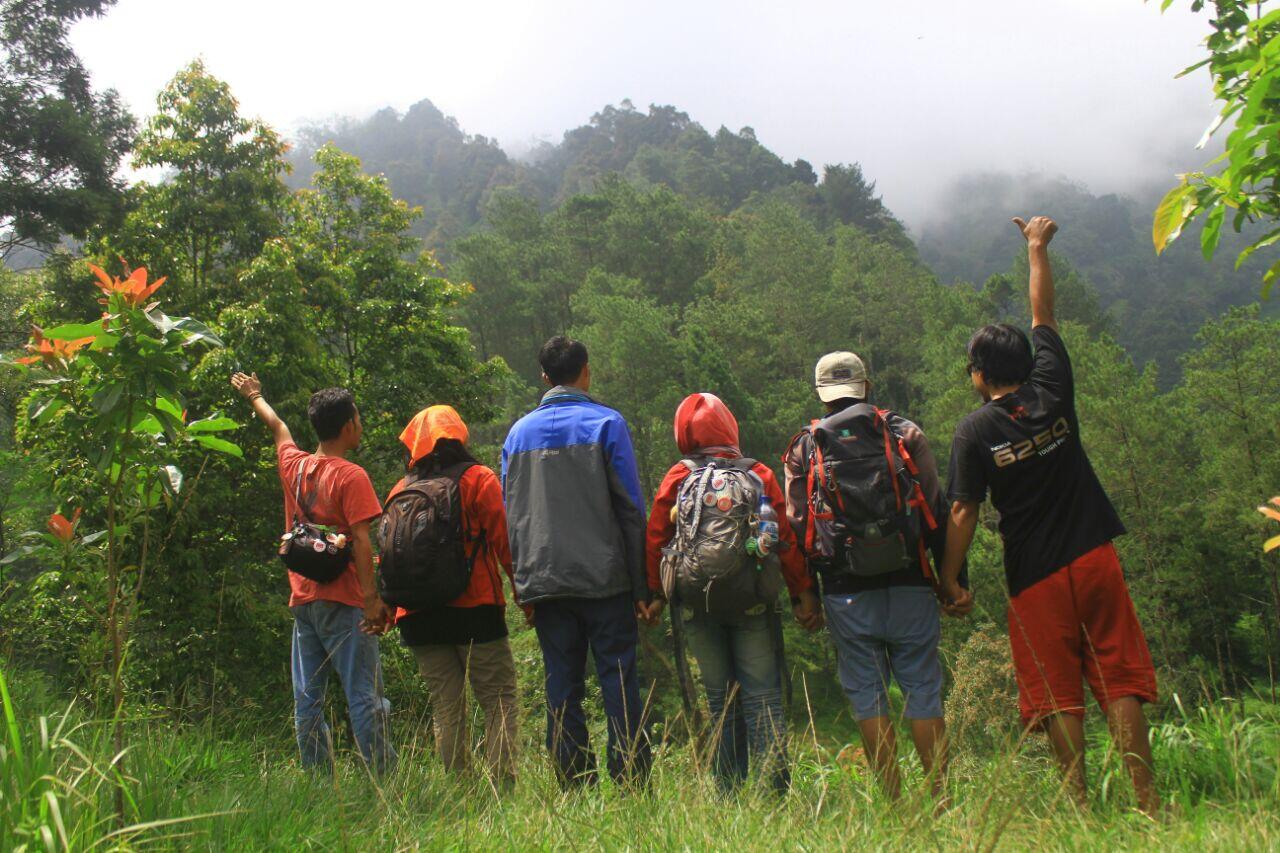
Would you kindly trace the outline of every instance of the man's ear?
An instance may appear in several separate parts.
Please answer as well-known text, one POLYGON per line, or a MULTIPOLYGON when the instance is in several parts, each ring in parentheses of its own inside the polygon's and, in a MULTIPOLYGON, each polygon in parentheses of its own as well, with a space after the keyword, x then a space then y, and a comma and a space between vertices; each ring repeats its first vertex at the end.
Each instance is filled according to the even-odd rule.
POLYGON ((546 385, 554 387, 554 384, 544 371, 541 375, 542 380, 546 385))

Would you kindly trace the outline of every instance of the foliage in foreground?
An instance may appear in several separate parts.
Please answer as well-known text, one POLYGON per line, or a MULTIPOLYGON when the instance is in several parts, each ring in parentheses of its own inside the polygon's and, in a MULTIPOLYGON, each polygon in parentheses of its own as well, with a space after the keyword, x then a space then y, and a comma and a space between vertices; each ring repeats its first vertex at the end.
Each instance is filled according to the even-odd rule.
MULTIPOLYGON (((1207 65, 1221 109, 1203 135, 1198 147, 1203 147, 1220 128, 1229 127, 1224 152, 1202 170, 1182 176, 1181 183, 1168 192, 1154 213, 1153 238, 1157 254, 1178 237, 1184 226, 1195 217, 1204 216, 1201 244, 1205 258, 1211 258, 1219 245, 1223 225, 1230 213, 1232 228, 1239 233, 1246 222, 1263 222, 1269 230, 1238 253, 1237 268, 1255 252, 1280 243, 1280 193, 1275 178, 1280 159, 1280 9, 1268 8, 1269 0, 1214 0, 1215 13, 1209 22, 1214 32, 1205 40, 1209 56, 1183 71, 1184 75, 1207 65)), ((1280 273, 1280 260, 1274 260, 1263 276, 1263 298, 1268 296, 1280 273)), ((1192 9, 1199 12, 1206 4, 1206 0, 1191 0, 1192 9)), ((1163 0, 1161 8, 1167 8, 1173 0, 1163 0)))
MULTIPOLYGON (((1165 823, 1153 823, 1132 810, 1124 774, 1097 725, 1090 746, 1091 809, 1082 812, 1065 799, 1046 749, 1035 739, 973 748, 960 729, 951 810, 935 819, 929 802, 912 795, 892 807, 880 795, 860 754, 801 719, 794 729, 795 786, 783 801, 754 786, 732 800, 718 795, 697 752, 687 743, 666 740, 658 750, 651 793, 636 796, 604 783, 599 790, 564 795, 555 786, 538 740, 537 719, 525 719, 520 783, 512 795, 500 797, 479 777, 448 778, 442 772, 424 720, 402 719, 401 769, 389 779, 375 780, 349 758, 333 779, 305 775, 297 766, 286 719, 261 728, 243 720, 232 730, 144 719, 133 722, 128 780, 128 820, 120 829, 111 820, 110 799, 114 770, 104 726, 43 697, 38 683, 22 677, 4 704, 7 725, 0 751, 0 840, 31 849, 81 849, 96 845, 233 849, 369 849, 395 845, 427 848, 544 849, 588 844, 609 849, 776 849, 781 846, 815 849, 956 846, 985 849, 1113 847, 1268 849, 1280 843, 1280 707, 1257 700, 1224 700, 1204 708, 1181 708, 1153 732, 1160 781, 1175 811, 1165 823)), ((908 781, 920 785, 919 767, 913 766, 908 781)))

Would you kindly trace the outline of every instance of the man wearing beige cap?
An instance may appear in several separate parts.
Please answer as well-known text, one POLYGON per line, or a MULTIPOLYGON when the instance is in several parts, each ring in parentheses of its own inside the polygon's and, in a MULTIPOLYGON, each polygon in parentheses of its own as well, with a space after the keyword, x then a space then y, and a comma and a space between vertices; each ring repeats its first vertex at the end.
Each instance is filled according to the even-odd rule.
POLYGON ((826 620, 837 649, 841 684, 852 705, 864 745, 889 796, 898 797, 900 786, 895 737, 888 699, 888 684, 891 674, 901 687, 911 734, 935 794, 943 795, 946 754, 941 694, 943 675, 938 653, 940 619, 929 555, 942 559, 942 534, 936 519, 945 517, 936 463, 923 433, 914 423, 868 403, 871 387, 864 361, 850 351, 823 355, 815 369, 815 390, 827 413, 795 437, 784 459, 788 518, 813 570, 821 581, 826 620))

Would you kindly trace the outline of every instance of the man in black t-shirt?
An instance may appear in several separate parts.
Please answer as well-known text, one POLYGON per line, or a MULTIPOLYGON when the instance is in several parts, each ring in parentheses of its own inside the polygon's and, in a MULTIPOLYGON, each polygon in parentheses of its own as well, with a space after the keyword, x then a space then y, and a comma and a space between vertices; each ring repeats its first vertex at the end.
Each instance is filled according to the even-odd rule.
POLYGON ((950 462, 949 515, 940 592, 950 615, 965 615, 973 608, 972 594, 957 583, 961 566, 976 529, 979 506, 989 491, 998 515, 1009 594, 1008 622, 1022 716, 1026 725, 1043 725, 1059 762, 1077 797, 1084 798, 1083 679, 1087 681, 1107 717, 1132 779, 1139 806, 1150 814, 1159 807, 1153 782, 1148 731, 1141 704, 1156 699, 1155 676, 1142 628, 1138 622, 1112 541, 1125 532, 1081 445, 1071 364, 1054 317, 1054 288, 1047 247, 1058 226, 1045 216, 1014 221, 1028 243, 1033 339, 1009 324, 989 325, 977 331, 968 344, 969 374, 985 404, 957 425, 950 462))

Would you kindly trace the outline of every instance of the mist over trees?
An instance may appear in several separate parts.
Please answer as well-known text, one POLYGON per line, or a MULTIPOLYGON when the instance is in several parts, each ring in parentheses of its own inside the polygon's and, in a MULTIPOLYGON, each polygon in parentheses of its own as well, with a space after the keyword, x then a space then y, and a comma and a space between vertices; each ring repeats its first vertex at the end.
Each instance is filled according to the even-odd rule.
MULTIPOLYGON (((1198 243, 1184 240, 1157 257, 1151 247, 1151 214, 1163 191, 1097 195, 1064 177, 986 173, 967 176, 948 188, 937 205, 938 217, 921 226, 918 244, 921 257, 942 280, 986 285, 992 276, 1006 276, 1012 271, 1005 230, 1008 217, 1022 210, 1049 210, 1063 225, 1053 247, 1095 295, 1115 336, 1139 365, 1152 360, 1160 367, 1160 383, 1166 388, 1178 379, 1180 358, 1200 324, 1230 307, 1256 301, 1259 261, 1234 269, 1229 251, 1213 261, 1203 259, 1198 243)), ((1247 234, 1224 233, 1224 247, 1243 247, 1249 242, 1247 234)), ((1022 270, 1016 270, 1012 279, 1024 278, 1022 270)))
POLYGON ((585 125, 566 131, 561 144, 536 148, 523 162, 510 159, 493 139, 467 133, 426 99, 401 114, 387 108, 362 121, 346 120, 303 128, 298 148, 291 154, 297 186, 308 178, 311 155, 327 142, 359 156, 368 172, 386 175, 396 196, 423 208, 423 218, 415 229, 432 247, 440 247, 480 225, 486 204, 498 189, 515 189, 545 207, 557 205, 579 193, 590 192, 601 179, 617 173, 640 185, 662 185, 706 208, 722 214, 772 198, 784 198, 821 224, 851 223, 905 247, 911 245, 902 226, 885 207, 857 164, 826 165, 821 181, 813 166, 802 159, 788 164, 758 141, 750 126, 734 132, 722 127, 713 135, 682 111, 670 106, 651 106, 645 113, 626 100, 604 108, 585 125))

